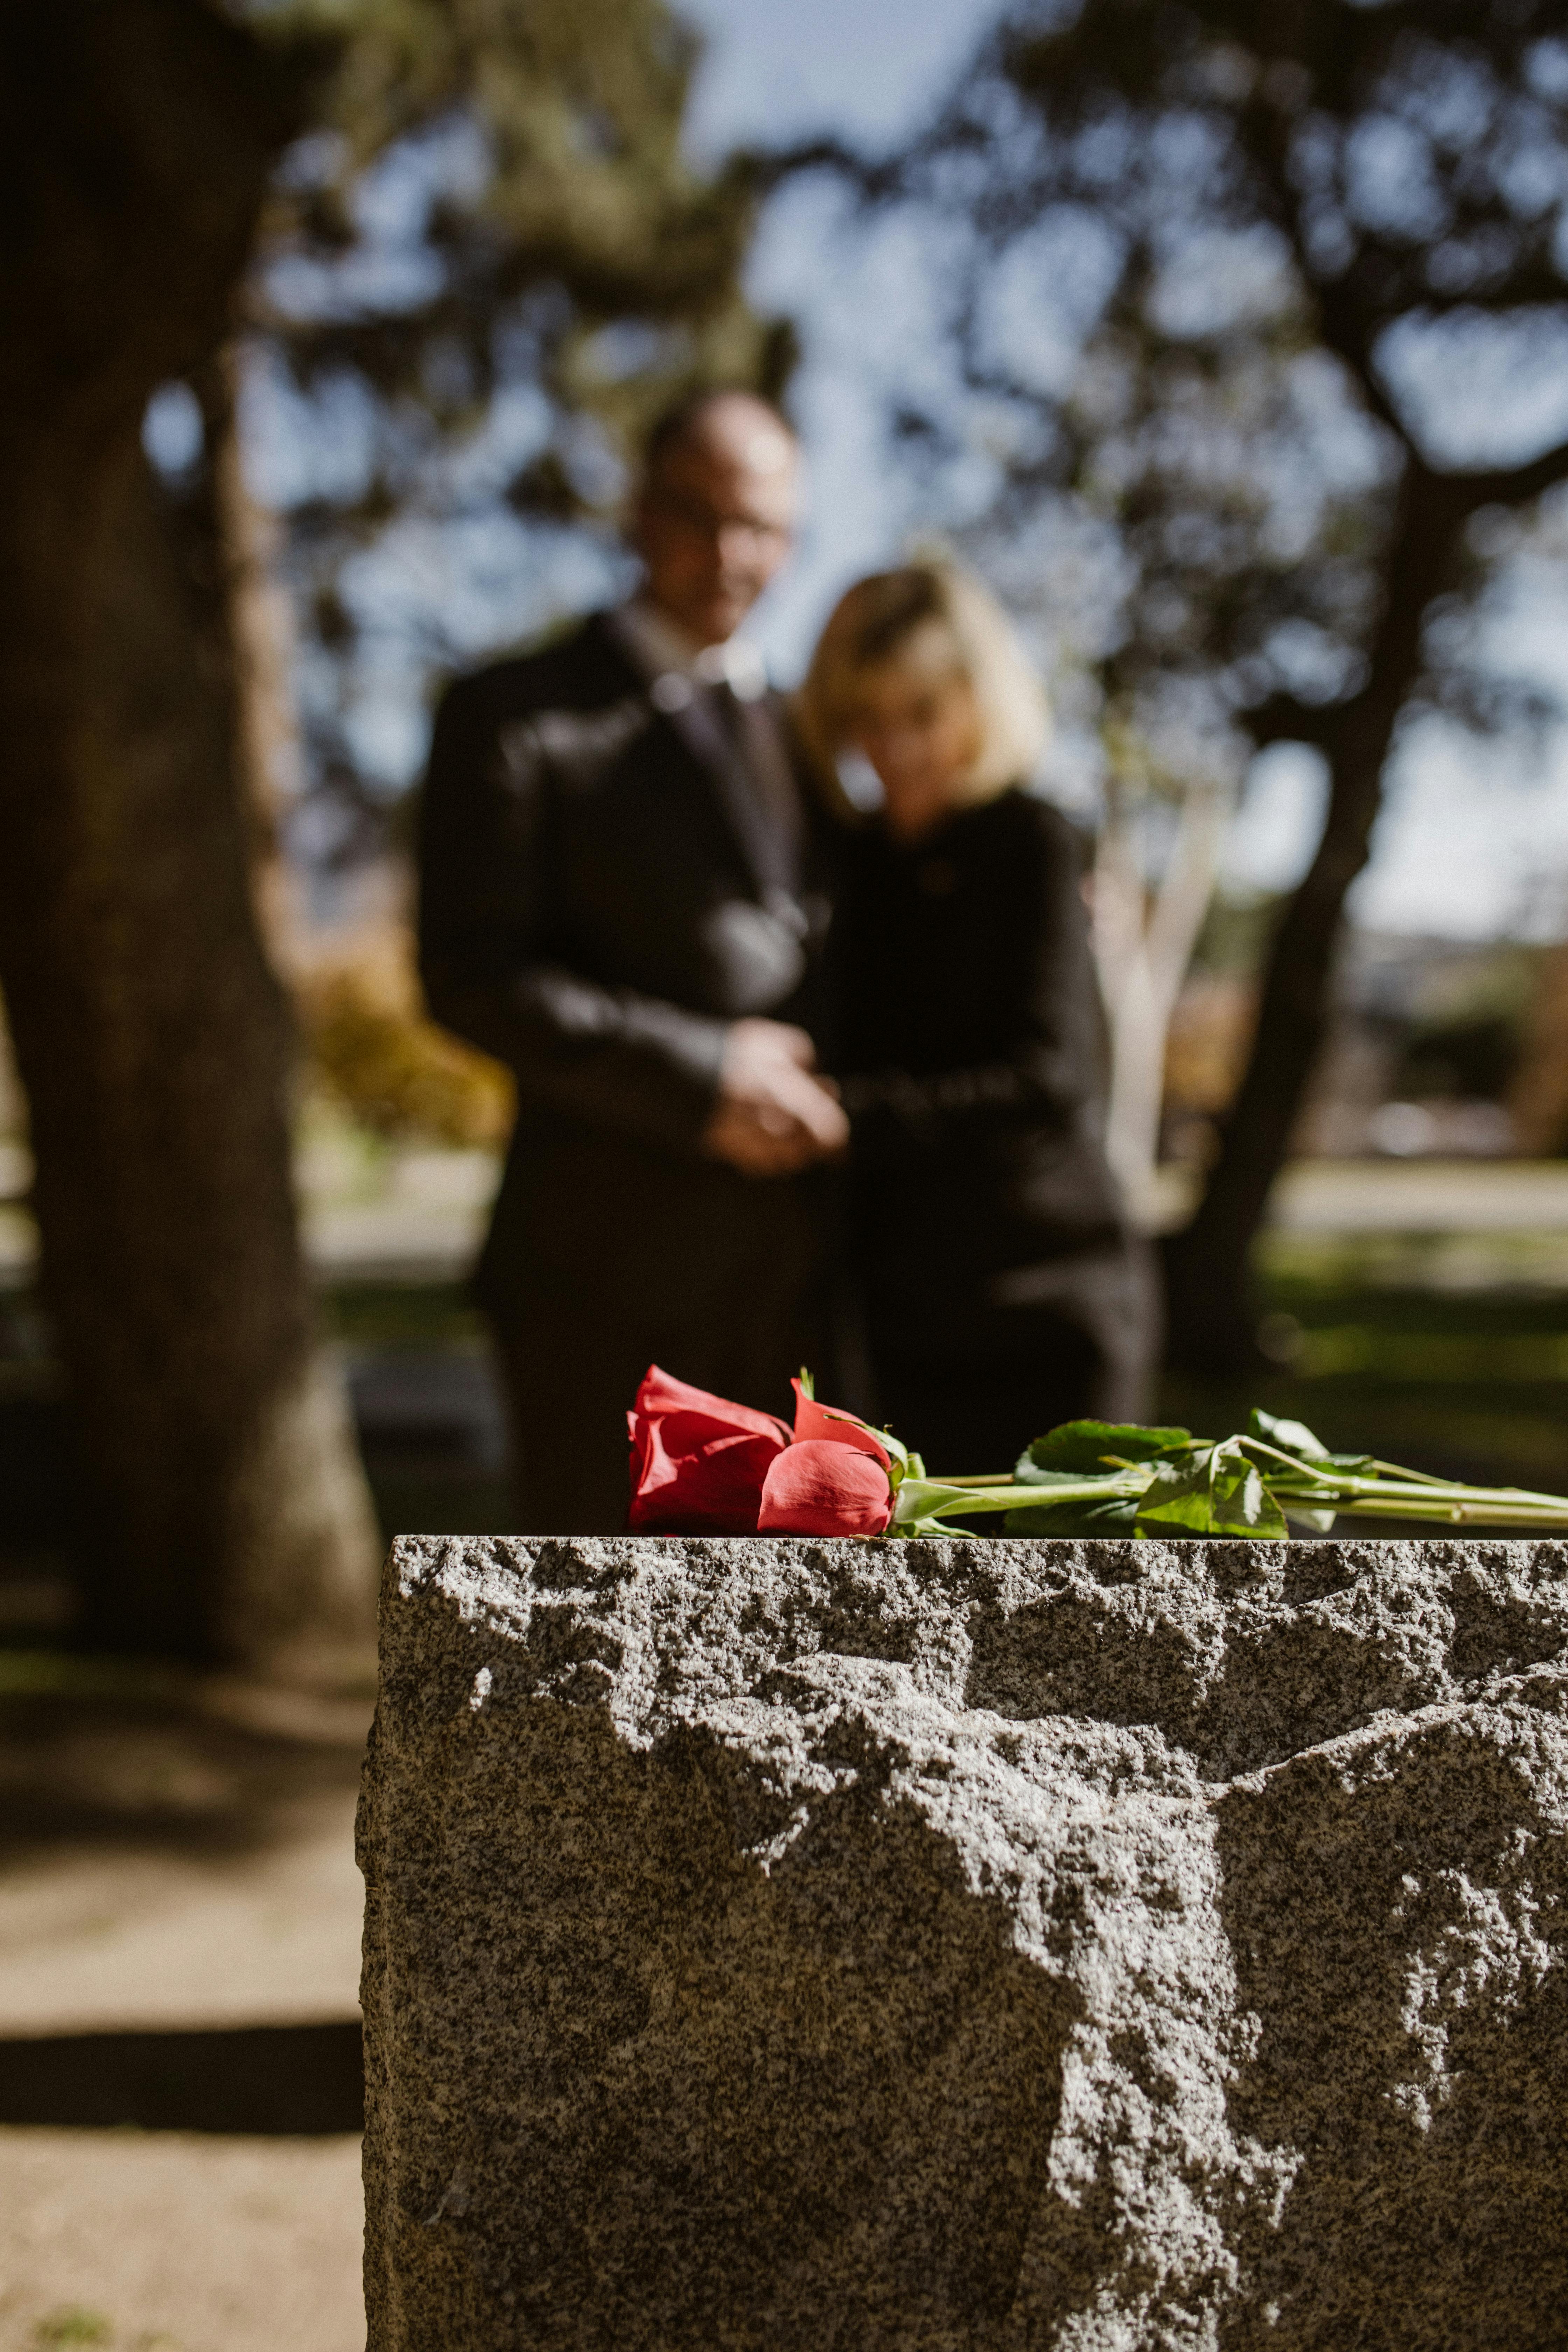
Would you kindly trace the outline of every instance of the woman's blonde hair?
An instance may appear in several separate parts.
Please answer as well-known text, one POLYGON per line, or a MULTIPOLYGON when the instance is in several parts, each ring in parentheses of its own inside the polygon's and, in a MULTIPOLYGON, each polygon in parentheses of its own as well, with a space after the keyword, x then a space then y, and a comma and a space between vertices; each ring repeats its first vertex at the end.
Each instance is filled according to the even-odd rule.
POLYGON ((842 596, 824 628, 795 707, 801 735, 827 783, 835 784, 858 682, 865 673, 898 660, 914 636, 939 630, 949 640, 953 668, 966 677, 975 697, 981 722, 981 750, 959 787, 964 802, 979 803, 1031 776, 1048 740, 1050 722, 1047 696, 999 603, 974 575, 945 562, 922 562, 861 579, 842 596))

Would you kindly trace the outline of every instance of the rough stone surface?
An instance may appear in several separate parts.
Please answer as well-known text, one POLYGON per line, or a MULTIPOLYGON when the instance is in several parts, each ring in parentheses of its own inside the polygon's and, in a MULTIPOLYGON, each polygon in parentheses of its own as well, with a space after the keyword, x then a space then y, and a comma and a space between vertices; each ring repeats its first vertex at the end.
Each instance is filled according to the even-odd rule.
POLYGON ((367 1906, 367 2288, 372 2352, 571 2347, 631 2352, 985 2352, 1257 2346, 1273 2352, 1531 2352, 1568 2345, 1568 1546, 1525 1542, 1212 1544, 416 1541, 395 1548, 384 1596, 382 1690, 361 1810, 367 1906))

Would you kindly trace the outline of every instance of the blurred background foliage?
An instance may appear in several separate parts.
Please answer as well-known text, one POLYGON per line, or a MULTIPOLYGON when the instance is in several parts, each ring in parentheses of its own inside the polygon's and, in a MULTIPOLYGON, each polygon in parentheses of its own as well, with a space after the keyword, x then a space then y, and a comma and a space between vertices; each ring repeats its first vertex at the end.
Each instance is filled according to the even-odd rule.
MULTIPOLYGON (((426 1022, 412 973, 408 845, 426 729, 441 677, 623 593, 630 573, 616 529, 637 436, 664 400, 705 379, 782 388, 805 429, 812 486, 801 554, 762 621, 786 681, 845 579, 934 535, 981 566, 1017 613, 1049 677, 1058 730, 1042 784, 1095 838, 1100 963, 1148 1123, 1131 1141, 1150 1224, 1177 1229, 1203 1195, 1161 1417, 1219 1432, 1260 1402, 1343 1446, 1474 1479, 1568 1488, 1568 730, 1552 706, 1568 663, 1568 26, 1548 0, 15 0, 0 84, 7 330, 0 343, 1 975, 18 1054, 0 1030, 0 1743, 13 1866, 7 1979, 71 2001, 94 1981, 113 2026, 182 2001, 204 2028, 256 1996, 296 2015, 353 2017, 359 1900, 346 1842, 363 1712, 247 1681, 278 1664, 234 1624, 313 1523, 329 1579, 369 1600, 378 1531, 506 1532, 505 1426, 466 1282, 511 1111, 508 1077, 426 1022), (310 1390, 278 1380, 254 1334, 279 1322, 324 1341, 310 1390), (103 1658, 88 1570, 121 1648, 177 1650, 184 1665, 103 1658), (121 1522, 85 1523, 107 1463, 121 1522), (314 1843, 330 1779, 337 1843, 314 1843)), ((180 2309, 86 2311, 78 2227, 34 2335, 195 2341, 180 2309)), ((89 2233, 146 2273, 146 2157, 135 2135, 111 2150, 127 2194, 89 2233)), ((226 2314, 238 2293, 208 2155, 190 2143, 191 2204, 226 2314)), ((342 2279, 358 2261, 357 2182, 342 2173, 342 2279)), ((247 2173, 246 2229, 288 2205, 247 2173)))
MULTIPOLYGON (((397 634, 402 719, 421 725, 431 673, 503 629, 473 537, 511 523, 513 571, 536 575, 562 545, 605 575, 628 433, 692 382, 777 375, 789 341, 752 318, 738 286, 752 205, 744 168, 695 169, 680 143, 695 42, 656 0, 288 0, 224 9, 201 0, 71 0, 27 12, 1 100, 0 168, 19 227, 7 262, 16 333, 0 373, 0 525, 23 621, 0 649, 0 700, 22 789, 6 796, 0 961, 36 1166, 8 1163, 6 1192, 28 1194, 78 1473, 70 1522, 92 1640, 294 1674, 346 1671, 373 1633, 375 1537, 336 1363, 321 1353, 293 1199, 291 1034, 277 981, 290 984, 314 1050, 306 1098, 331 1097, 361 1132, 492 1148, 506 1120, 506 1087, 422 1024, 407 977, 405 894, 377 802, 376 743, 400 711, 357 568, 456 525, 465 595, 425 598, 437 621, 415 654, 397 634), (317 900, 345 867, 367 890, 327 944, 317 900)), ((533 577, 525 624, 545 625, 575 600, 533 577)))
MULTIPOLYGON (((1006 13, 932 121, 899 152, 871 156, 820 142, 694 178, 679 142, 697 45, 673 20, 638 10, 546 12, 287 9, 269 23, 358 26, 321 131, 290 152, 253 283, 245 364, 256 391, 253 467, 287 519, 292 678, 303 729, 288 803, 291 843, 323 905, 395 835, 434 676, 622 582, 613 527, 629 437, 655 403, 693 375, 738 373, 777 388, 795 352, 789 322, 753 319, 736 289, 763 191, 834 173, 910 232, 948 365, 905 376, 887 408, 898 463, 942 515, 956 472, 984 457, 990 484, 952 533, 1026 618, 1051 671, 1066 748, 1100 795, 1136 771, 1142 874, 1156 891, 1184 799, 1205 787, 1239 795, 1260 750, 1285 751, 1322 780, 1327 824, 1303 887, 1235 920, 1252 944, 1257 988, 1213 989, 1199 952, 1169 1043, 1165 1130, 1217 1176, 1185 1290, 1232 1302, 1221 1346, 1235 1350, 1249 1243, 1322 1059, 1344 897, 1365 857, 1387 773, 1426 727, 1479 730, 1527 764, 1552 712, 1549 689, 1501 645, 1521 551, 1554 548, 1556 512, 1534 510, 1564 463, 1557 446, 1510 463, 1500 380, 1522 400, 1562 361, 1564 49, 1542 7, 1270 7, 1094 0, 1006 13), (1177 1075, 1212 1021, 1201 1107, 1177 1075)), ((1444 1094, 1417 1057, 1409 1089, 1444 1094)))
POLYGON ((295 984, 310 1087, 318 1106, 380 1140, 500 1150, 510 1131, 515 1093, 509 1071, 471 1050, 425 1017, 418 982, 405 942, 384 933, 300 972, 295 984))

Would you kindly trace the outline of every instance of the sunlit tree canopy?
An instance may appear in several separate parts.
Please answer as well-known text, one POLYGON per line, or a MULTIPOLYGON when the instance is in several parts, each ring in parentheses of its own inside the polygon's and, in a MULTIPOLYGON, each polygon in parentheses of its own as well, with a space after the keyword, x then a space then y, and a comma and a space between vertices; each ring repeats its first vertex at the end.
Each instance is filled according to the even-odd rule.
MULTIPOLYGON (((928 211, 969 397, 956 425, 992 453, 998 492, 979 532, 1017 595, 1039 599, 1054 641, 1089 664, 1121 722, 1202 761, 1286 731, 1318 740, 1324 718, 1364 688, 1405 473, 1460 474, 1466 510, 1542 488, 1563 469, 1568 426, 1564 206, 1568 197, 1568 47, 1552 10, 1476 6, 1155 6, 1143 0, 1095 0, 1080 10, 1031 10, 1004 26, 937 126, 910 153, 868 178, 873 194, 928 211)), ((1421 689, 1458 704, 1464 639, 1448 625, 1421 689)), ((906 436, 938 452, 953 417, 910 410, 906 436)))

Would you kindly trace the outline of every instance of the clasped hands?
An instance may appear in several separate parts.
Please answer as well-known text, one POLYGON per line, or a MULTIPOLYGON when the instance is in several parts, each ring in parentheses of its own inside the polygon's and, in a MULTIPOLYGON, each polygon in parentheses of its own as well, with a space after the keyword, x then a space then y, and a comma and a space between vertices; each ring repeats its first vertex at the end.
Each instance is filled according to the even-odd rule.
POLYGON ((703 1135, 704 1150, 746 1175, 763 1177, 790 1175, 816 1161, 837 1158, 847 1149, 850 1128, 832 1081, 814 1071, 815 1049, 809 1035, 798 1027, 759 1017, 738 1020, 728 1028, 720 1072, 718 1100, 703 1135))

